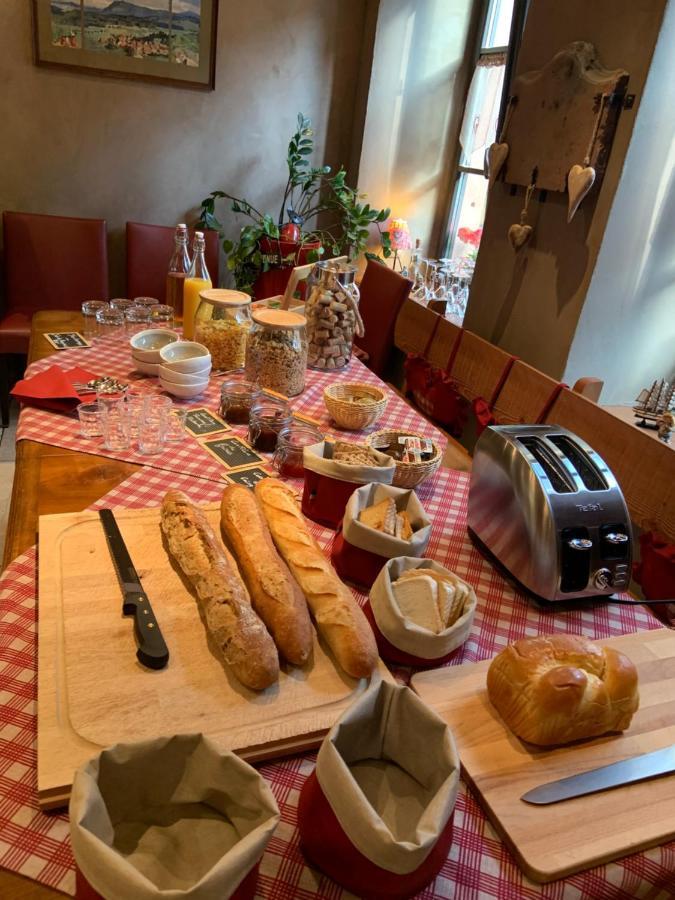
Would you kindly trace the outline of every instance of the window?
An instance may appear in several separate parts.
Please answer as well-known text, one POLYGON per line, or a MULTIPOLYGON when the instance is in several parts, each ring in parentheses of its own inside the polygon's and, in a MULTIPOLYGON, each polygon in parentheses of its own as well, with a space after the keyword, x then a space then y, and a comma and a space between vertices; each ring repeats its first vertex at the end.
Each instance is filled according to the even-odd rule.
POLYGON ((496 139, 496 131, 501 101, 514 0, 489 0, 480 49, 468 95, 460 135, 460 152, 456 183, 451 210, 448 247, 445 254, 455 259, 475 258, 481 238, 487 200, 488 183, 484 175, 484 160, 487 149, 496 139))

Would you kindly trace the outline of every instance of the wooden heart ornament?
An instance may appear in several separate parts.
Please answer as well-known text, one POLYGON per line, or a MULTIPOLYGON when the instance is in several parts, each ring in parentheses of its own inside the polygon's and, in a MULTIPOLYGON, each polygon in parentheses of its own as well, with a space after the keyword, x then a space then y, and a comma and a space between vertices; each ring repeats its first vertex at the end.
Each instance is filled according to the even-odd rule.
POLYGON ((509 154, 509 145, 504 142, 502 143, 493 143, 489 148, 487 152, 487 171, 490 189, 493 186, 509 154))
POLYGON ((573 165, 570 170, 567 177, 568 195, 568 213, 567 222, 570 223, 581 203, 592 187, 594 183, 596 175, 594 168, 590 166, 573 165))
POLYGON ((508 238, 514 250, 518 251, 523 245, 529 241, 533 230, 532 226, 521 224, 512 224, 508 231, 508 238))

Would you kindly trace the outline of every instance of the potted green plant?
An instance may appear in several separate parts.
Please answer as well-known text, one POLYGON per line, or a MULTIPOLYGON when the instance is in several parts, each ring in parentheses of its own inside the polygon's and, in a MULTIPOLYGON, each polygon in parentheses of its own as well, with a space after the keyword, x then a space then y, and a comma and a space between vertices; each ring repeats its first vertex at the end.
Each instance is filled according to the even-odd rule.
POLYGON ((199 226, 217 231, 223 237, 223 227, 215 213, 216 202, 222 199, 231 200, 231 211, 248 217, 250 221, 241 228, 238 241, 223 240, 223 248, 227 258, 227 267, 233 274, 237 288, 259 298, 283 293, 293 267, 318 260, 323 254, 327 258, 343 255, 356 256, 364 250, 370 233, 369 226, 376 225, 380 235, 383 257, 391 256, 389 234, 379 226, 389 217, 389 209, 374 209, 364 202, 364 196, 345 183, 346 174, 342 166, 333 175, 329 166, 312 167, 309 160, 314 151, 313 134, 310 120, 299 113, 296 130, 289 142, 287 156, 288 176, 277 217, 262 212, 246 200, 220 190, 213 191, 201 204, 199 226))

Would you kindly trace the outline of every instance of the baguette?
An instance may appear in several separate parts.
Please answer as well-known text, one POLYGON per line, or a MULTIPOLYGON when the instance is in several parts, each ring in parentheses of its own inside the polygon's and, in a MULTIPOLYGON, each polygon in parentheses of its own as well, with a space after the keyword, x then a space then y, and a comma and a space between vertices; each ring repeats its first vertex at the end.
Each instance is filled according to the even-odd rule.
POLYGON ((378 655, 373 633, 363 612, 350 591, 339 579, 330 563, 308 530, 307 524, 298 507, 292 490, 276 479, 264 479, 255 485, 255 494, 260 502, 275 543, 305 595, 319 631, 330 647, 339 665, 354 678, 369 677, 377 663, 378 655))
POLYGON ((270 532, 259 504, 252 492, 242 485, 231 485, 224 490, 221 505, 221 526, 225 537, 234 551, 242 575, 250 594, 254 608, 269 630, 282 656, 292 664, 300 666, 307 662, 312 649, 313 631, 305 598, 300 588, 274 546, 270 532))
POLYGON ((183 492, 172 490, 164 496, 161 511, 161 527, 172 555, 195 589, 210 633, 217 644, 233 673, 244 686, 257 691, 263 690, 278 680, 279 672, 278 654, 272 638, 251 606, 249 595, 240 577, 234 560, 218 540, 203 511, 194 505, 183 492))

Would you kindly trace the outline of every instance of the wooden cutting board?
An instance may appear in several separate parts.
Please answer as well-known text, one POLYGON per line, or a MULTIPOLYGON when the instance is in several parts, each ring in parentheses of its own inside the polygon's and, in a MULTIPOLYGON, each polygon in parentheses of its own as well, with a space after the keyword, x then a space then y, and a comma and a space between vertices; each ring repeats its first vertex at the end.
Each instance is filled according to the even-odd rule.
MULTIPOLYGON (((356 681, 345 674, 334 662, 326 647, 315 638, 312 663, 301 669, 291 667, 281 673, 279 683, 260 694, 247 690, 231 675, 207 634, 195 597, 164 550, 159 523, 159 509, 116 510, 116 519, 171 652, 168 667, 154 672, 137 663, 132 618, 121 615, 122 596, 98 514, 86 512, 40 517, 39 536, 38 796, 43 809, 67 803, 75 769, 105 746, 167 734, 202 732, 251 761, 315 748, 341 713, 369 685, 367 680, 356 681)), ((205 508, 214 528, 219 529, 219 506, 205 508)), ((377 677, 392 678, 382 663, 377 677)))
POLYGON ((640 705, 628 731, 550 750, 538 749, 519 740, 506 727, 488 700, 485 683, 489 661, 430 671, 413 676, 412 684, 418 695, 441 715, 453 732, 461 761, 464 778, 478 793, 488 815, 528 877, 538 882, 548 882, 675 838, 675 774, 547 806, 534 806, 519 799, 523 793, 541 784, 664 747, 675 743, 675 633, 667 628, 598 641, 626 653, 639 669, 640 705))

